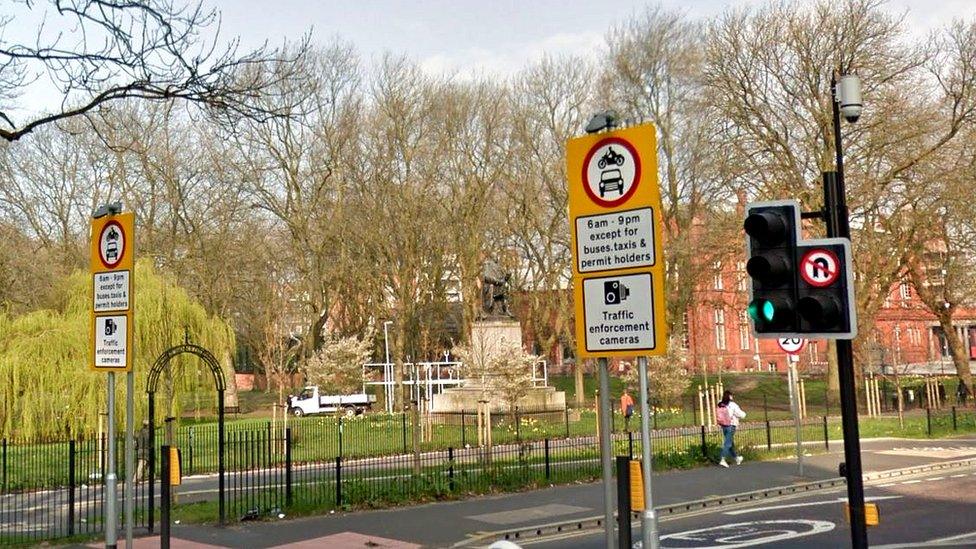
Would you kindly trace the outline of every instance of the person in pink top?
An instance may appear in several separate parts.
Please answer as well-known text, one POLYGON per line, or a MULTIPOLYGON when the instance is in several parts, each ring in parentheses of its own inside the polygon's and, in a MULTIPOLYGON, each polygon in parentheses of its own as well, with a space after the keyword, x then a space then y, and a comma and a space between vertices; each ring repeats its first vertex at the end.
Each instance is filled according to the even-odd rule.
POLYGON ((734 435, 737 427, 741 419, 746 417, 746 413, 733 401, 731 391, 725 390, 722 400, 718 403, 716 413, 716 419, 723 432, 723 442, 721 458, 719 465, 728 468, 728 463, 725 458, 734 459, 737 465, 741 464, 743 460, 743 456, 737 455, 734 449, 734 435))

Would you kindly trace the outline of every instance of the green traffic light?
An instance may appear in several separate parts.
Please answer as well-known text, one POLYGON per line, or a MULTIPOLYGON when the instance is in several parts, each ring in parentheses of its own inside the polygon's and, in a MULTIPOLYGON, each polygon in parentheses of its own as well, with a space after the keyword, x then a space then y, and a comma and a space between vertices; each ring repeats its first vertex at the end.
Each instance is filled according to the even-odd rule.
POLYGON ((759 321, 772 322, 775 316, 775 306, 771 300, 763 299, 754 299, 748 306, 747 311, 750 317, 755 321, 759 321))

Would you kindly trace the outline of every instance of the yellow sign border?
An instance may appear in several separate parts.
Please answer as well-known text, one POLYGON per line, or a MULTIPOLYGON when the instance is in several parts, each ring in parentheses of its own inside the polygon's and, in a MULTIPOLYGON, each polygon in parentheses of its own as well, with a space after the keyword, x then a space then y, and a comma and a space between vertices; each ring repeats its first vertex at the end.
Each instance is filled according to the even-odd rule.
POLYGON ((91 222, 90 257, 90 266, 92 281, 91 287, 94 292, 94 276, 101 273, 128 271, 129 284, 128 309, 94 313, 94 293, 89 301, 90 310, 90 353, 89 370, 103 372, 131 372, 134 361, 134 334, 135 330, 134 319, 135 279, 134 263, 135 249, 135 215, 131 212, 95 218, 91 222), (126 316, 126 364, 119 367, 95 366, 95 327, 97 318, 108 316, 126 316), (101 260, 100 247, 100 239, 102 230, 111 223, 117 223, 124 235, 122 256, 117 264, 111 267, 106 267, 101 260))
POLYGON ((661 356, 667 352, 668 338, 666 318, 665 281, 662 241, 663 225, 657 161, 656 128, 651 124, 644 124, 619 130, 581 136, 569 140, 566 145, 569 216, 571 242, 577 355, 581 358, 599 358, 649 356, 661 356), (654 321, 654 348, 635 350, 588 351, 586 347, 586 332, 583 297, 583 283, 585 279, 644 274, 651 274, 652 290, 652 313, 654 321), (577 218, 596 215, 632 211, 641 208, 652 208, 652 235, 654 251, 652 264, 648 266, 608 269, 583 273, 579 271, 579 252, 577 240, 577 218), (611 138, 626 141, 638 155, 640 164, 640 175, 634 191, 625 201, 610 207, 597 203, 587 192, 583 178, 584 163, 590 151, 600 143, 611 138))

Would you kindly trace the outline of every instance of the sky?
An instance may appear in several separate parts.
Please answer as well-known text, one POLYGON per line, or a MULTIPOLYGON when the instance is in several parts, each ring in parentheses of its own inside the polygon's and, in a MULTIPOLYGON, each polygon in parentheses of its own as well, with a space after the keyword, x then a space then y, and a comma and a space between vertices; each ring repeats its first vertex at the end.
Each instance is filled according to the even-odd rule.
MULTIPOLYGON (((572 0, 411 0, 360 0, 354 1, 278 0, 270 11, 267 0, 204 0, 222 12, 224 33, 241 37, 244 44, 258 44, 265 39, 275 43, 286 37, 295 37, 310 29, 315 42, 324 43, 337 36, 356 45, 358 51, 367 59, 387 51, 405 54, 419 62, 424 69, 434 72, 453 72, 505 76, 538 59, 546 52, 554 54, 580 54, 601 47, 608 28, 657 3, 667 8, 683 10, 692 18, 715 16, 730 8, 761 4, 765 0, 617 0, 613 2, 572 0)), ((976 17, 976 0, 889 0, 888 9, 895 13, 908 12, 908 23, 920 36, 957 18, 976 17)))
MULTIPOLYGON (((613 2, 589 0, 247 0, 203 0, 204 6, 218 9, 222 18, 220 33, 222 40, 240 37, 242 49, 256 48, 266 41, 272 46, 298 39, 308 31, 314 44, 328 44, 337 37, 352 43, 367 62, 387 52, 405 55, 431 73, 505 78, 545 55, 585 55, 601 48, 609 28, 654 5, 685 11, 690 18, 707 18, 735 8, 765 3, 766 0, 619 0, 613 2)), ((976 18, 976 0, 888 0, 888 9, 895 13, 907 12, 908 26, 921 36, 958 18, 976 18)), ((36 85, 16 101, 15 113, 36 112, 57 104, 57 97, 36 85)), ((23 19, 3 30, 0 38, 30 42, 36 31, 30 21, 23 19)), ((0 18, 10 6, 0 4, 0 18)))

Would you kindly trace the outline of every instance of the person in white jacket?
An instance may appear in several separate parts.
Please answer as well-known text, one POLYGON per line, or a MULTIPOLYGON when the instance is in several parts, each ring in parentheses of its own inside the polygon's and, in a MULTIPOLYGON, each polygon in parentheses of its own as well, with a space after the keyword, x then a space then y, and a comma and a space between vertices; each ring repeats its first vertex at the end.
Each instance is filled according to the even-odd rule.
POLYGON ((737 455, 734 449, 734 435, 737 427, 741 419, 746 417, 746 413, 733 401, 731 391, 725 390, 721 401, 717 404, 716 417, 717 421, 721 428, 723 433, 723 442, 721 458, 719 465, 726 468, 729 466, 726 458, 734 459, 737 465, 741 464, 743 460, 743 456, 737 455))

